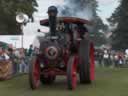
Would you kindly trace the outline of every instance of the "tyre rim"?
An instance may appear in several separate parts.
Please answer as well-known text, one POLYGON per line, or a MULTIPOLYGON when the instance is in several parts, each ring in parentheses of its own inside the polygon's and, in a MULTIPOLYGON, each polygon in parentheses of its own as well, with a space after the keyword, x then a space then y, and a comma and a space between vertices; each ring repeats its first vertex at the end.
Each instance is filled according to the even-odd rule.
POLYGON ((72 84, 72 88, 75 89, 77 84, 77 70, 76 72, 77 66, 76 67, 77 63, 77 58, 75 56, 73 59, 72 70, 71 74, 72 82, 71 80, 72 84))
POLYGON ((37 59, 34 65, 33 74, 34 78, 33 76, 35 87, 39 87, 40 81, 40 69, 38 60, 37 59))

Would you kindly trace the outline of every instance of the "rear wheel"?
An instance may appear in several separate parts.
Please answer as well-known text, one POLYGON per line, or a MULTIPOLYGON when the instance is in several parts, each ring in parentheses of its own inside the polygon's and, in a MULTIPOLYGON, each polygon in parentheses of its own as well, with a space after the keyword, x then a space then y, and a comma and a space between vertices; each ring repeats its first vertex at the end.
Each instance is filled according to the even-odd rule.
POLYGON ((77 60, 76 56, 71 56, 69 59, 67 67, 67 81, 68 89, 72 90, 76 88, 77 84, 77 60))
POLYGON ((37 56, 34 56, 31 61, 30 65, 29 66, 29 77, 30 87, 33 89, 37 89, 39 87, 40 83, 40 64, 37 56))
POLYGON ((90 74, 90 41, 85 39, 80 42, 79 55, 79 64, 80 62, 79 67, 79 71, 80 83, 88 83, 86 84, 91 83, 90 74))

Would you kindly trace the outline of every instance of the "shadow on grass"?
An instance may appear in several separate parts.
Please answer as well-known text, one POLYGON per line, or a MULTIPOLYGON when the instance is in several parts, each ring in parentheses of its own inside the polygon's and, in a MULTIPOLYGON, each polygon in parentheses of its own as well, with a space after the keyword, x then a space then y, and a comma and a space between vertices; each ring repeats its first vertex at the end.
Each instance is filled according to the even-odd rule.
MULTIPOLYGON (((45 90, 54 91, 68 91, 67 85, 66 78, 58 77, 56 81, 52 84, 51 85, 47 85, 41 84, 41 88, 40 86, 39 90, 47 91, 45 90)), ((77 85, 76 91, 77 90, 86 90, 91 87, 92 87, 92 84, 80 84, 78 80, 77 85)), ((70 89, 69 91, 71 91, 70 89)))

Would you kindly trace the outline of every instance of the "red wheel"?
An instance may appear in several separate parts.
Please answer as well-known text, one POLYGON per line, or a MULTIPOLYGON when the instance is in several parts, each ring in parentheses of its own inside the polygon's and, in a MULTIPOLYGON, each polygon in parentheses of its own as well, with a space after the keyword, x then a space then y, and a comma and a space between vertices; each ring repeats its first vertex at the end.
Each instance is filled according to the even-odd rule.
POLYGON ((67 67, 67 79, 68 89, 71 89, 72 90, 76 88, 77 84, 77 61, 78 61, 76 56, 71 56, 69 59, 67 67))
POLYGON ((33 89, 37 89, 39 87, 40 83, 40 66, 38 58, 35 56, 32 58, 32 61, 30 65, 29 66, 29 77, 30 87, 33 89))

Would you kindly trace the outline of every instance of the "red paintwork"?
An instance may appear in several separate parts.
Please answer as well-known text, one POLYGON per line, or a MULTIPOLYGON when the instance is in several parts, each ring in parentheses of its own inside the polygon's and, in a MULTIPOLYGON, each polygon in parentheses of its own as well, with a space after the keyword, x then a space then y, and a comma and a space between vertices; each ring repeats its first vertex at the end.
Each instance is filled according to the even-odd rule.
POLYGON ((69 57, 69 53, 68 49, 64 49, 66 50, 62 53, 64 53, 63 59, 67 67, 67 65, 69 57))
MULTIPOLYGON (((79 24, 83 24, 92 25, 92 22, 91 22, 87 20, 74 17, 57 17, 58 20, 61 20, 65 23, 70 23, 79 24)), ((44 19, 40 21, 40 25, 47 26, 49 26, 49 22, 48 19, 44 19)))
POLYGON ((46 76, 51 75, 49 76, 54 75, 52 76, 59 75, 66 75, 66 72, 63 70, 61 70, 57 68, 46 68, 48 69, 44 69, 41 73, 42 74, 44 74, 44 76, 48 75, 46 76))
POLYGON ((40 68, 38 59, 36 59, 33 70, 33 78, 35 87, 38 88, 40 84, 40 68))
POLYGON ((77 85, 77 67, 79 60, 78 61, 78 56, 76 56, 78 55, 74 56, 74 60, 72 66, 72 88, 75 89, 77 85))
POLYGON ((95 62, 94 57, 94 47, 93 43, 91 43, 90 48, 90 79, 93 80, 95 79, 95 65, 94 60, 95 62))
MULTIPOLYGON (((94 78, 95 74, 95 70, 94 57, 94 47, 93 43, 91 43, 90 48, 90 79, 93 80, 94 80, 95 76, 94 78)), ((56 68, 49 68, 44 70, 42 70, 44 71, 40 73, 42 74, 43 73, 45 75, 66 75, 66 74, 65 70, 63 70, 56 68)), ((69 54, 67 49, 64 53, 63 59, 67 67, 68 60, 69 58, 69 54)), ((78 65, 79 60, 77 55, 76 61, 74 62, 77 62, 78 65)), ((76 71, 79 72, 79 70, 76 71)), ((46 62, 46 64, 47 64, 47 63, 46 62)))

